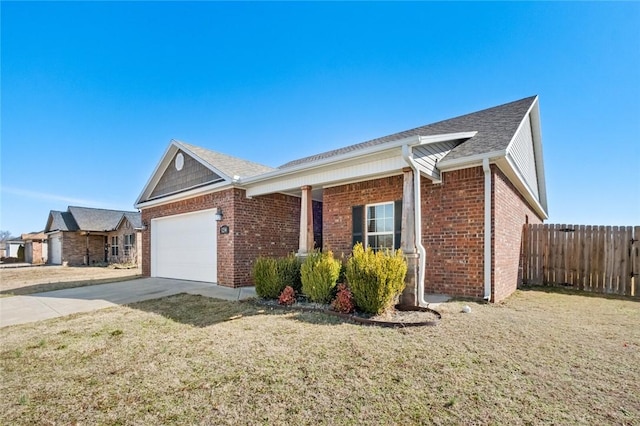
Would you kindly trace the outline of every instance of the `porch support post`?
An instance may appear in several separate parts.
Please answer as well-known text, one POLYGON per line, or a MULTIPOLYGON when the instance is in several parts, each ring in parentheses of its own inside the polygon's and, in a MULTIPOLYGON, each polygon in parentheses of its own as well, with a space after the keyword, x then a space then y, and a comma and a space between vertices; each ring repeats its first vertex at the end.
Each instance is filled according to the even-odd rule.
POLYGON ((415 191, 413 170, 410 168, 403 168, 403 192, 401 242, 400 246, 406 258, 408 266, 407 274, 405 280, 406 286, 400 298, 400 303, 404 305, 418 306, 417 293, 419 263, 419 256, 416 245, 416 238, 421 238, 415 234, 415 226, 415 191))
POLYGON ((302 192, 300 216, 300 226, 299 245, 298 256, 305 256, 314 249, 313 224, 313 219, 312 198, 311 194, 312 186, 306 185, 301 187, 302 192))

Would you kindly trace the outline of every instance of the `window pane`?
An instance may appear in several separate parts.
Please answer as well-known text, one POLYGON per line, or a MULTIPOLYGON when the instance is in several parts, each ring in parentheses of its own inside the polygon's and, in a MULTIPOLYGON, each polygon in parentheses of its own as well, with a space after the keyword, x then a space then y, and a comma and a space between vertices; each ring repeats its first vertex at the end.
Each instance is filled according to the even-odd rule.
POLYGON ((374 219, 376 216, 376 210, 375 206, 370 206, 368 209, 368 219, 374 219))
POLYGON ((384 231, 387 232, 393 232, 393 218, 391 217, 386 219, 385 220, 384 227, 384 231))

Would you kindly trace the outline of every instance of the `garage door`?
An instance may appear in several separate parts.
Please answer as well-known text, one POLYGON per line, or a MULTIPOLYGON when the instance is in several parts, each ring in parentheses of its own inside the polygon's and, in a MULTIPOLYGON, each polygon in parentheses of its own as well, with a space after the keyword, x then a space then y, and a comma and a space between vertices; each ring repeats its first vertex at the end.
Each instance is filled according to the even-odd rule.
POLYGON ((204 211, 155 219, 151 220, 151 276, 158 277, 210 282, 217 282, 217 223, 214 216, 214 210, 204 211))
POLYGON ((62 264, 62 253, 61 240, 60 235, 50 235, 48 238, 49 251, 49 255, 48 259, 50 264, 62 264))

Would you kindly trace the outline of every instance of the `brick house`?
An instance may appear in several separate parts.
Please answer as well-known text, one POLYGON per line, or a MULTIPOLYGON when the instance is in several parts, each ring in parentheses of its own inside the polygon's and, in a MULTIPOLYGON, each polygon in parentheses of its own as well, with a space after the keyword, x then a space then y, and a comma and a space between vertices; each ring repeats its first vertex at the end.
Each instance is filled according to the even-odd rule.
POLYGON ((41 232, 35 232, 24 234, 22 234, 21 238, 25 243, 25 262, 33 264, 39 264, 46 263, 48 255, 48 242, 47 237, 43 231, 41 232))
POLYGON ((135 204, 142 212, 142 265, 143 275, 213 282, 232 287, 251 285, 251 266, 259 255, 280 256, 295 251, 303 256, 316 246, 340 255, 349 253, 354 243, 360 241, 375 248, 402 248, 410 265, 403 303, 424 304, 424 293, 437 293, 498 301, 515 291, 519 277, 519 258, 523 223, 541 223, 547 216, 547 211, 538 98, 534 96, 510 103, 290 162, 275 169, 172 140, 135 204))
POLYGON ((48 242, 48 264, 90 265, 102 263, 141 263, 140 251, 142 235, 141 213, 135 212, 69 206, 66 212, 55 211, 50 212, 44 232, 47 236, 48 242))

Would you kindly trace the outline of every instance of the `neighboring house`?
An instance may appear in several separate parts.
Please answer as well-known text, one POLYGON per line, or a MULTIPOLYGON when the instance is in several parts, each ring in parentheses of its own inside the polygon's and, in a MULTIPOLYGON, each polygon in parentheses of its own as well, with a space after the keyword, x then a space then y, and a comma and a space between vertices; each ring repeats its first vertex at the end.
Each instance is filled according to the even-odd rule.
POLYGON ((5 257, 12 258, 18 258, 19 249, 22 245, 24 247, 25 242, 20 239, 5 240, 5 257))
POLYGON ((141 230, 142 232, 141 216, 139 212, 120 211, 70 206, 66 212, 51 211, 44 232, 48 238, 48 264, 91 265, 97 263, 135 263, 140 264, 141 230))
POLYGON ((35 232, 26 234, 22 234, 21 238, 25 241, 25 262, 35 264, 47 263, 48 253, 48 242, 46 234, 42 231, 40 232, 35 232))
POLYGON ((252 264, 259 255, 278 256, 295 251, 304 256, 317 245, 338 255, 350 253, 353 244, 360 241, 375 248, 402 248, 409 264, 403 303, 424 304, 424 293, 438 293, 500 301, 516 290, 519 276, 519 260, 523 223, 538 223, 547 218, 547 208, 538 102, 537 96, 521 100, 298 160, 272 168, 172 140, 134 205, 141 210, 143 225, 142 266, 144 275, 214 282, 231 287, 250 285, 252 264))

